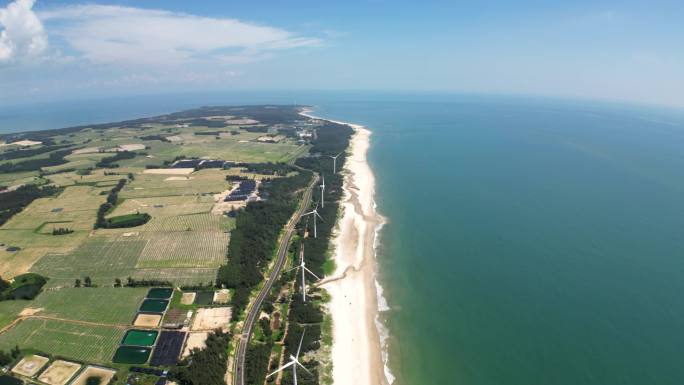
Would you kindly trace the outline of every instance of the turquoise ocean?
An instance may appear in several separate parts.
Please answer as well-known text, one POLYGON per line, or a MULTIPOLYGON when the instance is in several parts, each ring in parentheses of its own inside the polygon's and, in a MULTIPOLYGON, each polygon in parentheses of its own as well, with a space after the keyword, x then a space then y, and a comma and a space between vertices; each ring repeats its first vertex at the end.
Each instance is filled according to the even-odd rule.
MULTIPOLYGON (((317 116, 363 124, 373 132, 368 159, 377 179, 377 208, 388 220, 381 233, 378 254, 380 283, 389 309, 380 315, 389 332, 389 365, 398 385, 684 385, 684 112, 600 103, 478 96, 307 93, 295 95, 215 95, 206 100, 201 96, 169 98, 168 103, 134 103, 135 110, 100 101, 87 107, 107 118, 121 119, 207 104, 264 103, 298 103, 314 105, 317 116)), ((60 117, 64 110, 24 119, 21 111, 0 108, 0 132, 27 128, 31 121, 86 123, 88 116, 60 117)))

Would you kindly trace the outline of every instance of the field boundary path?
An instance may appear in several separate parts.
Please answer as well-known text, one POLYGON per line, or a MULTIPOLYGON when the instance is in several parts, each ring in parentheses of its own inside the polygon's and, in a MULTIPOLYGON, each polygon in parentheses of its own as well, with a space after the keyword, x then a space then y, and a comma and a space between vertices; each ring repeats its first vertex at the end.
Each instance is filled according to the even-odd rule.
POLYGON ((269 277, 266 281, 248 312, 239 340, 234 362, 234 372, 233 385, 244 385, 244 369, 246 352, 253 330, 254 325, 257 317, 260 313, 263 302, 267 296, 276 280, 278 279, 286 258, 291 238, 294 233, 295 227, 301 216, 308 208, 310 204, 313 189, 319 179, 317 172, 305 192, 300 207, 290 219, 286 227, 285 233, 281 239, 278 248, 276 261, 269 277))

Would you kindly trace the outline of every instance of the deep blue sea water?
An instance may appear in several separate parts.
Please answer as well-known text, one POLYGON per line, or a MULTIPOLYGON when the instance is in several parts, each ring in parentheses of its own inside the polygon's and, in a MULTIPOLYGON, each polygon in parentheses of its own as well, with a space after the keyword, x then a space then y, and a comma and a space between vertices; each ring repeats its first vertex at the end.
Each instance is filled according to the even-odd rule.
MULTIPOLYGON (((390 220, 383 230, 379 252, 380 280, 391 309, 383 314, 391 331, 390 360, 399 385, 667 385, 684 384, 684 113, 626 106, 479 96, 339 95, 329 93, 296 95, 296 102, 317 105, 316 115, 367 125, 373 132, 369 158, 377 179, 378 210, 390 220)), ((100 102, 80 109, 110 120, 136 117, 205 104, 246 103, 289 103, 290 94, 243 97, 239 95, 167 99, 166 103, 140 101, 116 111, 104 110, 114 102, 100 102)), ((11 126, 26 128, 29 122, 18 113, 14 118, 0 118, 0 131, 11 126)), ((45 120, 49 113, 31 119, 45 120)), ((67 122, 57 115, 53 121, 67 122)))

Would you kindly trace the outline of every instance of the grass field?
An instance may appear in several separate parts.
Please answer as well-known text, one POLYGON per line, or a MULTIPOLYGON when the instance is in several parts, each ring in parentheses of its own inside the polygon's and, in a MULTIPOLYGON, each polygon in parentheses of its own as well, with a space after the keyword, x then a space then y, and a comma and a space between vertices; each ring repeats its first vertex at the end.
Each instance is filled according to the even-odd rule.
POLYGON ((23 349, 31 349, 71 359, 96 363, 109 363, 124 334, 125 329, 105 326, 95 326, 51 320, 35 319, 28 319, 21 322, 16 326, 0 336, 0 350, 8 350, 17 345, 23 349))
POLYGON ((89 236, 81 245, 70 253, 60 254, 49 254, 42 258, 33 266, 32 271, 49 276, 48 286, 52 287, 65 285, 69 286, 73 285, 75 279, 90 276, 95 284, 108 285, 113 284, 115 278, 125 279, 132 274, 138 258, 146 243, 145 241, 136 237, 110 236, 101 236, 89 236))
POLYGON ((148 241, 139 258, 136 268, 218 268, 225 259, 229 236, 221 232, 196 231, 182 231, 180 232, 164 232, 149 234, 144 234, 148 241))
POLYGON ((135 180, 125 186, 119 196, 122 198, 139 198, 158 197, 181 196, 195 196, 205 194, 219 193, 227 189, 230 185, 225 179, 227 172, 223 170, 215 169, 206 169, 192 173, 189 180, 166 180, 170 175, 141 174, 135 175, 135 180))
POLYGON ((143 288, 119 288, 109 287, 83 288, 64 288, 57 290, 48 290, 42 293, 34 300, 29 302, 31 308, 43 308, 37 315, 74 320, 112 324, 130 324, 134 318, 138 307, 149 289, 143 288))
POLYGON ((6 301, 0 301, 0 329, 11 323, 26 306, 31 303, 31 301, 15 300, 10 300, 6 301))
MULTIPOLYGON (((107 229, 108 235, 98 230, 98 235, 90 236, 75 250, 62 254, 48 254, 33 265, 32 271, 51 277, 46 287, 72 287, 76 278, 82 279, 86 276, 90 276, 94 284, 105 286, 113 285, 115 277, 125 281, 127 277, 169 280, 178 285, 204 283, 215 278, 218 266, 224 261, 229 235, 219 231, 184 231, 172 233, 160 232, 141 232, 132 236, 125 236, 107 229)), ((113 229, 121 231, 133 229, 113 229)))
POLYGON ((37 232, 51 232, 53 226, 59 227, 61 226, 68 227, 74 230, 91 230, 95 219, 97 210, 107 197, 99 194, 109 189, 89 186, 72 186, 64 189, 62 193, 55 197, 44 198, 38 199, 3 225, 1 229, 18 229, 33 230, 37 232))

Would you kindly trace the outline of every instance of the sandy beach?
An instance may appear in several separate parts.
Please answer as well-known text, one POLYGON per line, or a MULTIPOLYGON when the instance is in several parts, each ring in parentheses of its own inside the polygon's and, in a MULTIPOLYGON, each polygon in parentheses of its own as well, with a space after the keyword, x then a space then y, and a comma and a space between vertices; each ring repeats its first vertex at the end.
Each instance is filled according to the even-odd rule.
POLYGON ((332 296, 329 306, 333 321, 333 339, 332 356, 334 385, 384 385, 389 383, 385 371, 380 333, 376 322, 378 311, 378 302, 375 277, 377 267, 375 257, 375 240, 378 228, 384 223, 384 219, 376 212, 374 199, 375 185, 374 176, 366 160, 366 154, 370 144, 370 131, 362 126, 350 124, 355 130, 344 169, 345 175, 343 209, 336 238, 334 240, 336 269, 335 273, 321 284, 332 296))

